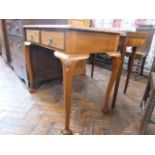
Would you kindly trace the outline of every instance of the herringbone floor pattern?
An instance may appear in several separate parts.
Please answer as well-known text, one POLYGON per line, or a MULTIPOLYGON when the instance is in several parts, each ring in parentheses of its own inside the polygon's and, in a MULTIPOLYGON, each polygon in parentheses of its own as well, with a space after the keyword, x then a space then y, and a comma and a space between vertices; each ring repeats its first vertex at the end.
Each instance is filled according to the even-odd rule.
MULTIPOLYGON (((49 134, 59 134, 59 130, 64 127, 64 119, 63 96, 63 88, 62 84, 58 81, 51 81, 44 84, 34 93, 30 94, 24 84, 16 75, 5 63, 0 56, 0 134, 21 134, 25 135, 34 134, 38 135, 49 134)), ((118 98, 117 103, 117 107, 108 115, 104 115, 101 111, 103 97, 103 93, 107 85, 107 80, 109 79, 110 71, 97 67, 95 68, 94 79, 93 81, 89 76, 90 74, 90 67, 88 64, 87 69, 87 77, 78 77, 74 79, 73 89, 72 106, 71 127, 75 134, 138 134, 139 121, 141 117, 142 113, 139 104, 141 99, 145 88, 146 79, 141 80, 144 82, 139 82, 131 80, 127 94, 128 95, 123 95, 122 91, 124 87, 124 77, 122 77, 121 82, 121 86, 119 90, 118 98)))

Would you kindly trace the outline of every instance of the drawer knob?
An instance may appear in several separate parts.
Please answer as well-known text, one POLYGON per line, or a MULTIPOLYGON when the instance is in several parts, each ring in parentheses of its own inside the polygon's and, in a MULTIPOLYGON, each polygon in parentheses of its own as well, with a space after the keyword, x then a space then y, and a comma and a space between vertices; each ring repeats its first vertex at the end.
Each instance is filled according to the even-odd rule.
POLYGON ((51 45, 52 43, 52 38, 48 38, 48 45, 51 45))

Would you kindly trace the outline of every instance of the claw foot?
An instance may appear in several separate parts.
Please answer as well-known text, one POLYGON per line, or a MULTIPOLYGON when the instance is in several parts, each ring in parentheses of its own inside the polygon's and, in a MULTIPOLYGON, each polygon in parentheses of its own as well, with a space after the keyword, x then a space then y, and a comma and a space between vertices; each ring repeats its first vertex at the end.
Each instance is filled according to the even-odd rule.
POLYGON ((102 111, 104 114, 109 114, 110 112, 109 108, 103 108, 102 111))
POLYGON ((73 135, 73 132, 69 129, 63 129, 60 131, 60 135, 73 135))

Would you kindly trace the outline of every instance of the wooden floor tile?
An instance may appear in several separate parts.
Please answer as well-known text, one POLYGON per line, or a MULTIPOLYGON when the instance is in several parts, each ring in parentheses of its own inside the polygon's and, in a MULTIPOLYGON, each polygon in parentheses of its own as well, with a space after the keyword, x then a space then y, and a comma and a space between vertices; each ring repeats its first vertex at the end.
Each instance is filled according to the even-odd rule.
MULTIPOLYGON (((105 115, 102 113, 103 97, 103 93, 105 92, 111 72, 108 70, 95 66, 94 79, 90 79, 90 65, 87 65, 87 76, 76 77, 73 82, 72 108, 71 121, 71 127, 73 130, 74 134, 90 135, 117 134, 138 134, 139 126, 141 118, 143 114, 139 106, 144 92, 145 86, 147 82, 147 78, 143 77, 139 80, 133 81, 135 80, 131 79, 129 85, 128 90, 126 95, 123 94, 126 73, 123 74, 118 92, 117 106, 109 115, 105 115)), ((5 135, 9 134, 40 135, 52 135, 59 134, 60 129, 64 128, 64 116, 63 93, 63 84, 58 81, 50 81, 45 83, 37 90, 32 94, 30 94, 24 84, 8 66, 4 62, 0 57, 0 60, 0 129, 0 133, 5 135)), ((153 134, 153 127, 149 129, 148 134, 153 134)), ((109 99, 112 100, 112 97, 109 99)))

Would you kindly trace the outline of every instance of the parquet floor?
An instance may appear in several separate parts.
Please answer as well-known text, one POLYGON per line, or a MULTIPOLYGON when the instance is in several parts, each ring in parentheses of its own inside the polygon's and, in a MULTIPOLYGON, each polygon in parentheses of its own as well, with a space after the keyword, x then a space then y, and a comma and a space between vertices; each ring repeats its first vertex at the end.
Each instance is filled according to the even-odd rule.
MULTIPOLYGON (((101 111, 103 97, 103 93, 107 85, 107 81, 109 80, 110 71, 97 67, 95 68, 94 79, 93 81, 90 77, 90 67, 91 66, 87 65, 87 76, 76 77, 74 80, 73 85, 71 125, 74 133, 77 134, 87 135, 89 134, 93 135, 97 134, 138 134, 139 125, 139 121, 142 115, 141 109, 139 107, 140 101, 142 97, 147 79, 143 78, 141 80, 135 81, 131 80, 127 94, 123 95, 123 91, 125 79, 122 75, 120 90, 118 94, 117 107, 108 115, 104 115, 101 111)), ((51 81, 44 84, 34 93, 32 94, 29 93, 24 84, 8 66, 4 62, 0 56, 0 134, 4 134, 31 135, 29 134, 36 135, 59 134, 59 130, 64 127, 64 119, 63 96, 63 86, 57 81, 51 81)), ((151 131, 147 134, 152 134, 152 129, 151 131)))

